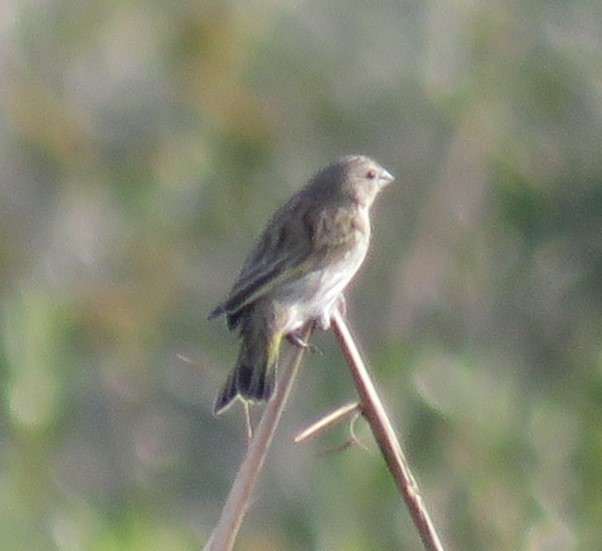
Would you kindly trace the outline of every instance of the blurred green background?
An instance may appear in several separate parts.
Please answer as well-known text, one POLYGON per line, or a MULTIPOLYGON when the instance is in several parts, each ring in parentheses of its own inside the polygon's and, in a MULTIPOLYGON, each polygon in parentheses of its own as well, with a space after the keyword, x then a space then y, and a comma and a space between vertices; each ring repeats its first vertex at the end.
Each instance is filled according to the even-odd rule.
MULTIPOLYGON (((0 344, 0 548, 4 550, 194 550, 207 541, 246 446, 240 409, 214 419, 211 401, 238 353, 236 337, 205 317, 228 290, 252 242, 273 210, 317 169, 344 153, 367 153, 388 166, 398 179, 375 206, 372 254, 347 296, 350 318, 401 436, 443 541, 456 550, 589 550, 602 548, 602 8, 599 0, 551 1, 312 1, 5 0, 0 7, 0 344)), ((420 550, 420 540, 362 420, 355 427, 369 451, 356 448, 322 458, 319 454, 349 437, 344 426, 308 444, 294 447, 290 438, 310 420, 355 394, 332 334, 314 338, 325 354, 307 357, 238 544, 239 550, 420 550)))

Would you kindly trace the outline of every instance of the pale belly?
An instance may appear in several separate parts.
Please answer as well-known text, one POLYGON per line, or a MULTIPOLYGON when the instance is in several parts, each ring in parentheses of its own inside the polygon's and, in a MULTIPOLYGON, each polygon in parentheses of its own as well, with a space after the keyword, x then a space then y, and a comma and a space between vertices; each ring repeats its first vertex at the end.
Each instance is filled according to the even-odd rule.
POLYGON ((281 312, 286 319, 284 332, 289 333, 304 326, 309 320, 316 320, 323 329, 328 329, 332 315, 344 290, 358 270, 366 256, 367 246, 359 250, 355 250, 340 261, 327 267, 320 271, 312 272, 296 282, 284 286, 275 294, 274 299, 282 309, 281 312))

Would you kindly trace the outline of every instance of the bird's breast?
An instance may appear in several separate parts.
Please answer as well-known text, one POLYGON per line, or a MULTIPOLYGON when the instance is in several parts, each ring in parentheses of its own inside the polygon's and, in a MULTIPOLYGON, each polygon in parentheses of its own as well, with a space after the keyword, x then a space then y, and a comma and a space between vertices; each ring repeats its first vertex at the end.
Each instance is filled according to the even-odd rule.
POLYGON ((368 246, 367 240, 363 239, 356 246, 345 253, 342 258, 307 274, 295 281, 289 283, 274 291, 273 298, 278 307, 285 332, 290 332, 303 326, 311 319, 320 319, 323 325, 327 325, 339 298, 358 270, 365 258, 368 246))

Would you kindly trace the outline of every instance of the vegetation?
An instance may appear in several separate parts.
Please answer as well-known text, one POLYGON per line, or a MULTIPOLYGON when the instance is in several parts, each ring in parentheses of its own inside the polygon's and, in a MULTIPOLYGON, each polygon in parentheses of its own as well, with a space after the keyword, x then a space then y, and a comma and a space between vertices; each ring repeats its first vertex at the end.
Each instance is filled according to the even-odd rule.
MULTIPOLYGON (((251 243, 275 208, 315 170, 343 153, 367 153, 387 165, 398 178, 375 206, 372 254, 347 296, 348 313, 445 544, 460 550, 588 550, 602 547, 602 118, 602 4, 591 0, 568 2, 344 2, 271 3, 254 1, 53 0, 38 2, 5 1, 1 17, 0 216, 0 548, 10 550, 194 550, 202 546, 210 534, 246 446, 245 425, 239 409, 216 418, 210 414, 214 396, 236 357, 237 341, 222 325, 205 321, 208 313, 229 289, 251 243)), ((329 456, 319 455, 349 438, 343 426, 308 444, 294 445, 291 438, 312 419, 354 397, 353 386, 333 334, 317 334, 313 340, 325 354, 306 356, 239 542, 238 550, 367 550, 420 549, 420 542, 366 426, 359 420, 354 429, 369 451, 356 447, 329 456)))

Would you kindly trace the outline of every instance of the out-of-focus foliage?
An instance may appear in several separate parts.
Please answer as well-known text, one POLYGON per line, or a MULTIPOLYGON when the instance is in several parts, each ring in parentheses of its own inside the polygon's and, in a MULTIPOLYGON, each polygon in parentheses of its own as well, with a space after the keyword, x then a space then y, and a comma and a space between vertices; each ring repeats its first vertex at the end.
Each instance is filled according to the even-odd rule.
MULTIPOLYGON (((5 0, 0 9, 0 372, 0 549, 13 550, 196 550, 207 540, 246 446, 240 411, 212 418, 212 399, 236 354, 236 339, 219 323, 208 324, 205 316, 228 289, 252 241, 272 211, 316 169, 343 153, 366 152, 390 166, 399 179, 375 208, 372 256, 347 297, 350 315, 406 447, 437 525, 452 550, 588 550, 602 548, 602 10, 600 1, 324 2, 101 0, 5 0)), ((344 427, 306 446, 294 447, 290 437, 310 419, 353 395, 353 388, 331 334, 315 338, 325 355, 307 357, 237 549, 391 550, 421 548, 416 533, 362 421, 355 428, 373 454, 358 448, 322 458, 318 453, 347 439, 344 427)))

